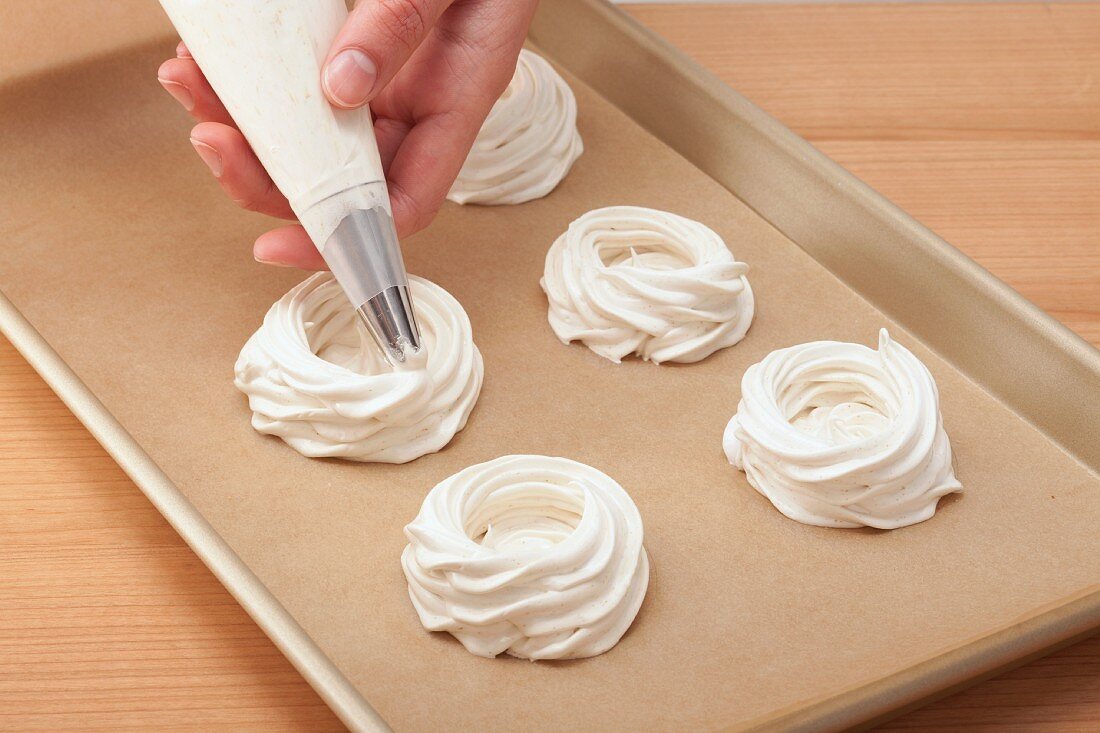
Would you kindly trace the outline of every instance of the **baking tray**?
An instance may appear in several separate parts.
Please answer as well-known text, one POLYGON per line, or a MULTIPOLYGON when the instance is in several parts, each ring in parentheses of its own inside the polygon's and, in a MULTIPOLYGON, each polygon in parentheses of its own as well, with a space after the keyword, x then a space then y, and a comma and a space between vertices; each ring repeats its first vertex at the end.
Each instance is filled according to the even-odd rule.
POLYGON ((129 39, 153 39, 25 68, 0 86, 0 128, 11 134, 0 158, 1 328, 346 723, 356 729, 508 726, 521 719, 535 727, 834 729, 873 722, 1088 634, 1100 624, 1098 355, 1094 350, 756 108, 612 7, 590 0, 544 1, 531 32, 532 43, 573 77, 587 150, 566 182, 548 198, 519 207, 446 209, 430 230, 406 242, 410 269, 442 283, 466 305, 486 361, 486 388, 467 428, 446 451, 401 468, 303 460, 277 441, 251 432, 243 400, 230 386, 233 357, 268 305, 301 275, 251 264, 247 245, 268 223, 225 202, 188 150, 185 121, 153 81, 153 71, 174 45, 163 20, 154 14, 129 39), (521 450, 565 454, 603 468, 631 491, 644 517, 653 570, 649 595, 635 626, 612 652, 592 660, 550 665, 473 658, 446 637, 422 633, 405 597, 397 560, 403 525, 434 481, 471 462, 521 450), (888 533, 810 528, 784 519, 723 462, 720 429, 735 407, 742 369, 775 347, 821 337, 871 342, 880 324, 911 346, 937 376, 966 494, 945 500, 931 522, 888 533), (658 206, 706 221, 750 264, 761 311, 746 341, 695 366, 611 365, 552 338, 537 280, 546 246, 573 216, 610 202, 658 206), (490 281, 513 289, 487 296, 490 281))

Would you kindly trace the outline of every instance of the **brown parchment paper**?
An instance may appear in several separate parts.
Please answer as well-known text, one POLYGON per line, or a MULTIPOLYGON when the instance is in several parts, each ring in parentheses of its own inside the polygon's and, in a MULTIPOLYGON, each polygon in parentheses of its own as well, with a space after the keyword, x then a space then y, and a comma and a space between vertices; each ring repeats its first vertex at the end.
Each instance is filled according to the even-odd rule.
POLYGON ((249 565, 383 717, 397 730, 484 729, 600 730, 737 727, 898 672, 1094 587, 1100 577, 1100 480, 884 317, 730 194, 574 79, 586 151, 564 183, 547 198, 517 207, 445 207, 430 229, 404 242, 409 269, 442 284, 466 306, 485 360, 485 387, 467 428, 445 451, 399 467, 304 459, 277 439, 252 432, 245 399, 232 386, 232 362, 270 304, 304 275, 253 263, 250 241, 273 222, 240 211, 221 194, 186 142, 190 122, 155 82, 155 68, 174 46, 165 41, 0 87, 0 231, 0 287, 249 565), (650 591, 633 628, 610 653, 588 660, 549 664, 473 657, 449 636, 424 633, 408 600, 398 558, 405 543, 401 530, 435 482, 472 463, 519 451, 563 455, 594 465, 623 483, 641 509, 652 568, 650 591), (777 347, 824 338, 872 343, 883 324, 927 363, 939 383, 945 420, 966 494, 944 499, 934 520, 894 532, 816 529, 785 519, 728 465, 719 446, 722 429, 736 406, 743 369, 777 347), (740 259, 749 263, 759 311, 745 341, 696 365, 611 364, 578 345, 562 346, 549 330, 539 280, 547 247, 573 218, 592 208, 613 204, 653 206, 701 220, 720 233, 740 259))

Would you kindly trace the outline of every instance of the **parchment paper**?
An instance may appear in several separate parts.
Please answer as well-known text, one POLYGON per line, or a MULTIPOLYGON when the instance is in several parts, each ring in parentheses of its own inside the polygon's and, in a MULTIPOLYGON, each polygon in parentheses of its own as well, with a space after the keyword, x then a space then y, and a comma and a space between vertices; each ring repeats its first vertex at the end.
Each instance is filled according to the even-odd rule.
POLYGON ((253 263, 250 242, 273 222, 239 210, 222 195, 187 143, 189 120, 156 84, 155 69, 175 45, 170 40, 0 88, 0 286, 245 560, 379 712, 398 730, 610 729, 715 728, 738 725, 900 670, 1093 586, 1100 578, 1100 480, 872 308, 722 188, 573 79, 586 151, 564 183, 546 199, 519 206, 487 208, 446 206, 429 230, 404 242, 409 270, 439 282, 465 305, 485 360, 485 387, 465 431, 443 452, 400 467, 313 460, 251 430, 245 398, 232 388, 232 362, 268 306, 304 275, 253 263), (519 451, 568 456, 606 471, 630 492, 643 516, 652 571, 649 594, 633 627, 615 649, 597 658, 558 664, 473 657, 447 635, 423 632, 409 603, 398 559, 405 542, 401 531, 433 484, 467 465, 519 451), (720 447, 722 429, 737 405, 742 371, 774 348, 823 338, 872 343, 883 324, 925 361, 935 376, 965 495, 944 499, 932 521, 893 532, 813 528, 784 518, 727 464, 720 447), (749 263, 759 311, 746 340, 696 365, 610 364, 580 345, 562 346, 551 333, 538 281, 547 247, 572 219, 592 208, 614 204, 650 205, 697 219, 720 232, 739 259, 749 263))

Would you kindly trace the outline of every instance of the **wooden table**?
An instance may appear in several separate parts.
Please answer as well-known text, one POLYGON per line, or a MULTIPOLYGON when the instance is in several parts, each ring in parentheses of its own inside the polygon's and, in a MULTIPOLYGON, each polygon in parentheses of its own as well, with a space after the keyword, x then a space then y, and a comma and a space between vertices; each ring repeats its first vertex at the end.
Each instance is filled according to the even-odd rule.
MULTIPOLYGON (((1100 345, 1100 5, 890 5, 845 6, 634 6, 634 14, 1086 338, 1100 345)), ((0 729, 207 729, 320 731, 341 728, 332 714, 112 461, 7 342, 0 340, 0 729)), ((893 729, 1096 730, 1100 722, 1100 638, 1095 638, 891 722, 893 729)))

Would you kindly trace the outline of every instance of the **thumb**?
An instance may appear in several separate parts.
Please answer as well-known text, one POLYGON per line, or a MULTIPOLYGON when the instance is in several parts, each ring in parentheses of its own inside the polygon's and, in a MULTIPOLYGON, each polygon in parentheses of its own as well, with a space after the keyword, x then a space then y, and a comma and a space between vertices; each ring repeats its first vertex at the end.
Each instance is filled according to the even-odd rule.
POLYGON ((358 108, 369 102, 388 83, 421 43, 452 0, 361 0, 352 11, 333 44, 322 70, 322 86, 329 101, 337 107, 348 109, 358 108))

